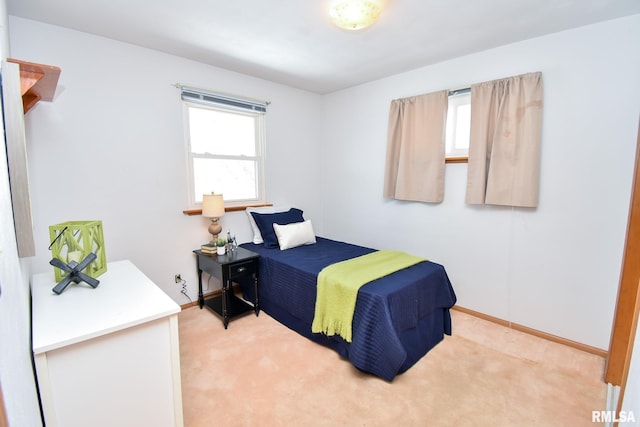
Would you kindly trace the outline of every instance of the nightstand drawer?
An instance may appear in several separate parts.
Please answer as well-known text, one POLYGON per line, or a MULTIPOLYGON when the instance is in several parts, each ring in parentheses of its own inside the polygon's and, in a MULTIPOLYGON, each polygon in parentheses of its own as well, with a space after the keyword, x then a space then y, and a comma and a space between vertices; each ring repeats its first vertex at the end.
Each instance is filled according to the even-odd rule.
POLYGON ((229 267, 229 278, 231 279, 243 276, 250 275, 254 274, 256 270, 256 263, 253 259, 248 261, 244 262, 233 265, 229 267))

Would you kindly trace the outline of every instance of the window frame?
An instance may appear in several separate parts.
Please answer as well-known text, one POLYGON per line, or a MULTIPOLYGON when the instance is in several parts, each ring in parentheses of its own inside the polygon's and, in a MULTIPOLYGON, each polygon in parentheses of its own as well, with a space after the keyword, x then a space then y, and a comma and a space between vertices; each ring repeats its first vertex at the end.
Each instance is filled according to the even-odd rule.
POLYGON ((253 160, 256 164, 256 186, 257 198, 224 201, 225 209, 266 204, 265 191, 265 150, 266 140, 265 111, 257 111, 244 108, 210 102, 200 102, 182 98, 183 110, 184 136, 186 157, 188 204, 191 208, 183 212, 189 214, 202 210, 202 202, 197 202, 195 191, 194 158, 201 158, 216 159, 253 160), (191 148, 190 121, 189 112, 190 108, 218 111, 223 113, 244 115, 255 119, 255 156, 208 154, 194 153, 191 148))

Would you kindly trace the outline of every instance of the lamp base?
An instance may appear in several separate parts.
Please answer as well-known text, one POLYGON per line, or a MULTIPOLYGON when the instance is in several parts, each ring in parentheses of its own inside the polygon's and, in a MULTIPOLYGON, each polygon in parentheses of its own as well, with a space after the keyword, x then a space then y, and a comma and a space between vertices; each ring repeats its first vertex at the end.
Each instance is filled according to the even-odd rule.
POLYGON ((208 228, 209 233, 212 235, 212 239, 210 243, 214 244, 215 246, 217 239, 218 236, 222 230, 222 228, 220 224, 218 224, 218 218, 213 217, 215 218, 211 218, 211 223, 208 228))

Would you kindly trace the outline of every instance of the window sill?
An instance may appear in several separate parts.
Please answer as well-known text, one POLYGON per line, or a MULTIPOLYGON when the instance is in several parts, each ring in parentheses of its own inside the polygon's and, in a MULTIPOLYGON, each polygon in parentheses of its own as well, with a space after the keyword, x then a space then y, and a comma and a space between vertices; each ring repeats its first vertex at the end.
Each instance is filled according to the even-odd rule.
POLYGON ((450 157, 445 159, 445 163, 468 163, 468 157, 450 157))
MULTIPOLYGON (((237 205, 231 206, 225 206, 225 212, 243 211, 247 208, 252 207, 260 207, 273 206, 269 203, 256 203, 254 204, 237 205)), ((188 209, 181 211, 186 215, 190 216, 197 215, 202 215, 202 208, 195 208, 193 209, 188 209)))

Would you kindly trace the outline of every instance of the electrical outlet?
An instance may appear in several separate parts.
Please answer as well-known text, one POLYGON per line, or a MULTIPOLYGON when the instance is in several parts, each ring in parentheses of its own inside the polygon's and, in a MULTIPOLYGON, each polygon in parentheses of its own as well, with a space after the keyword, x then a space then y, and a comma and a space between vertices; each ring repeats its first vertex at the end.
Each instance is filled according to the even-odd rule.
POLYGON ((180 274, 176 274, 175 277, 175 283, 180 283, 182 279, 181 280, 181 276, 180 274))

